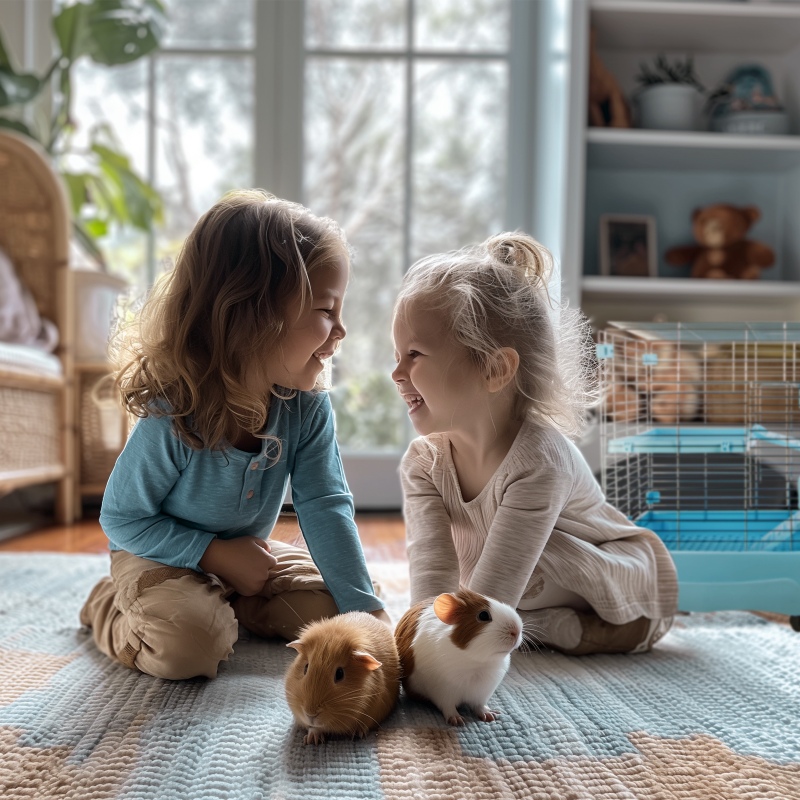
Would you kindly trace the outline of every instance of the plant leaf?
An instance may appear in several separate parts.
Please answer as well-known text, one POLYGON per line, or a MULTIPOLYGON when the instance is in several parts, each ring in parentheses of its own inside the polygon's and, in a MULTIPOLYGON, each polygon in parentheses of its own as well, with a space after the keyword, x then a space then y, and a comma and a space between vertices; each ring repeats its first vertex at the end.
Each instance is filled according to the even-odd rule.
POLYGON ((165 12, 160 0, 94 0, 86 5, 87 53, 95 62, 107 65, 125 64, 138 59, 158 48, 165 29, 165 12))
POLYGON ((53 19, 53 27, 64 56, 71 62, 85 55, 98 63, 106 65, 124 64, 136 60, 158 48, 165 29, 166 17, 165 9, 160 0, 89 0, 64 7, 53 19))
POLYGON ((30 73, 19 73, 14 70, 1 36, 0 37, 0 107, 26 103, 35 98, 43 88, 44 82, 35 75, 30 73))
POLYGON ((73 173, 62 170, 61 175, 67 188, 73 217, 78 219, 82 207, 86 201, 87 197, 87 182, 89 176, 85 173, 73 173))
POLYGON ((83 220, 83 225, 88 234, 94 239, 102 238, 107 235, 109 230, 107 222, 104 220, 96 218, 83 220))
POLYGON ((10 129, 24 134, 35 140, 36 138, 31 130, 27 125, 20 121, 0 116, 0 128, 10 129))
POLYGON ((95 207, 97 215, 123 226, 131 224, 123 196, 117 181, 110 179, 106 171, 100 167, 97 172, 89 174, 87 184, 88 201, 95 207))
POLYGON ((52 26, 60 47, 62 54, 69 62, 73 62, 83 55, 87 55, 90 49, 89 34, 87 19, 87 5, 81 2, 63 7, 61 11, 53 17, 52 26))
POLYGON ((106 270, 106 264, 105 257, 93 238, 84 227, 81 221, 77 219, 73 219, 72 227, 74 236, 80 243, 88 255, 95 260, 104 271, 106 270))
POLYGON ((142 230, 149 231, 153 223, 161 218, 162 207, 160 197, 151 186, 142 180, 130 167, 129 159, 124 155, 98 143, 93 143, 91 149, 98 157, 101 172, 107 180, 107 187, 118 195, 117 209, 120 216, 125 215, 125 221, 142 230))

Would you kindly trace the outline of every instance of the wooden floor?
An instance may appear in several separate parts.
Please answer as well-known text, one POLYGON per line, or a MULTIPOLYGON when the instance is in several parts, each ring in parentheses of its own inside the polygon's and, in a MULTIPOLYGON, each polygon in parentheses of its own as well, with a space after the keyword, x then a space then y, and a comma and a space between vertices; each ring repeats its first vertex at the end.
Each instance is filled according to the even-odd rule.
MULTIPOLYGON (((108 553, 107 539, 96 519, 84 519, 72 525, 50 527, 27 533, 0 543, 0 552, 35 552, 108 553)), ((367 561, 397 560, 406 558, 404 521, 400 515, 381 515, 364 514, 355 516, 367 561)), ((281 515, 272 536, 282 541, 294 542, 302 539, 295 515, 281 515)), ((759 615, 776 622, 789 625, 789 617, 782 614, 756 611, 759 615)))
MULTIPOLYGON (((0 552, 31 552, 36 551, 82 553, 108 553, 107 539, 96 519, 85 519, 68 526, 55 526, 31 532, 0 542, 0 552)), ((365 514, 355 516, 366 558, 372 561, 405 559, 405 530, 401 515, 378 515, 365 514)), ((295 515, 281 515, 272 536, 282 541, 293 542, 302 538, 295 515)))

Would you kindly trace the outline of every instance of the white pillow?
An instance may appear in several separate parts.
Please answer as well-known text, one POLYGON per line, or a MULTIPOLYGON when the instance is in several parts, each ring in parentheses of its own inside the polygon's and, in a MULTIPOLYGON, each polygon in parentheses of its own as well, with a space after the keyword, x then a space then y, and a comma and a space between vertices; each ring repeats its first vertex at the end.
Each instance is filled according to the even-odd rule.
POLYGON ((0 341, 31 346, 51 353, 58 344, 58 331, 54 323, 40 316, 34 298, 18 279, 12 263, 6 253, 0 249, 0 341))

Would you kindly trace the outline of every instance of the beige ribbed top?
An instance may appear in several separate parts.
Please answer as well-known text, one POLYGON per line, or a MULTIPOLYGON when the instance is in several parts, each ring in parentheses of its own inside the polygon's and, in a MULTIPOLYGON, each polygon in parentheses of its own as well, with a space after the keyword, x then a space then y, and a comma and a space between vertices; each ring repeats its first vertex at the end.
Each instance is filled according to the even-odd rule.
POLYGON ((619 625, 642 616, 654 619, 671 616, 676 612, 678 590, 674 564, 665 546, 653 532, 638 527, 607 502, 579 449, 558 431, 531 420, 525 421, 506 457, 480 494, 468 503, 463 500, 446 433, 414 439, 399 466, 404 494, 412 604, 462 585, 517 607, 524 598, 536 596, 547 579, 584 597, 605 620, 619 625))

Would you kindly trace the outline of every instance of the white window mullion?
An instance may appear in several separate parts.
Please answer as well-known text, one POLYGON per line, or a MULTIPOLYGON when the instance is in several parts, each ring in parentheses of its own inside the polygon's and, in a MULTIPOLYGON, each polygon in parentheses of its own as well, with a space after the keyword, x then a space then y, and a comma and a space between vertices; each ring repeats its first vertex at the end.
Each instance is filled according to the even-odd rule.
POLYGON ((25 24, 26 34, 24 45, 25 52, 23 69, 41 73, 46 70, 53 58, 53 44, 51 27, 53 14, 53 5, 39 0, 27 0, 25 24))
MULTIPOLYGON (((558 266, 570 263, 571 250, 565 231, 564 185, 571 139, 569 135, 568 115, 571 111, 566 95, 567 56, 563 29, 568 0, 550 0, 534 3, 523 0, 512 0, 509 69, 509 107, 507 209, 508 229, 522 229, 537 237, 554 255, 558 266)), ((553 276, 550 287, 551 297, 559 299, 562 293, 562 274, 559 268, 553 276)), ((571 277, 567 276, 565 295, 570 296, 571 277)))
POLYGON ((303 161, 304 32, 305 3, 301 0, 260 0, 256 4, 255 140, 254 161, 255 185, 281 197, 299 202, 303 201, 303 161))
POLYGON ((536 43, 535 39, 537 19, 540 15, 540 4, 521 0, 511 0, 511 20, 509 62, 509 105, 507 179, 506 224, 509 230, 519 229, 531 232, 535 229, 537 120, 536 43))
POLYGON ((413 201, 413 167, 414 115, 414 60, 413 56, 414 44, 414 22, 415 0, 409 0, 407 11, 407 23, 405 65, 405 150, 403 226, 403 269, 407 270, 411 264, 411 221, 413 201))
MULTIPOLYGON (((154 187, 157 181, 156 168, 157 156, 156 149, 158 145, 156 131, 157 86, 156 75, 157 55, 152 55, 147 59, 146 70, 147 81, 146 92, 146 100, 148 116, 147 131, 147 179, 154 187)), ((146 278, 148 286, 152 286, 156 279, 158 272, 156 261, 156 248, 155 233, 152 229, 147 233, 146 246, 146 278)))

